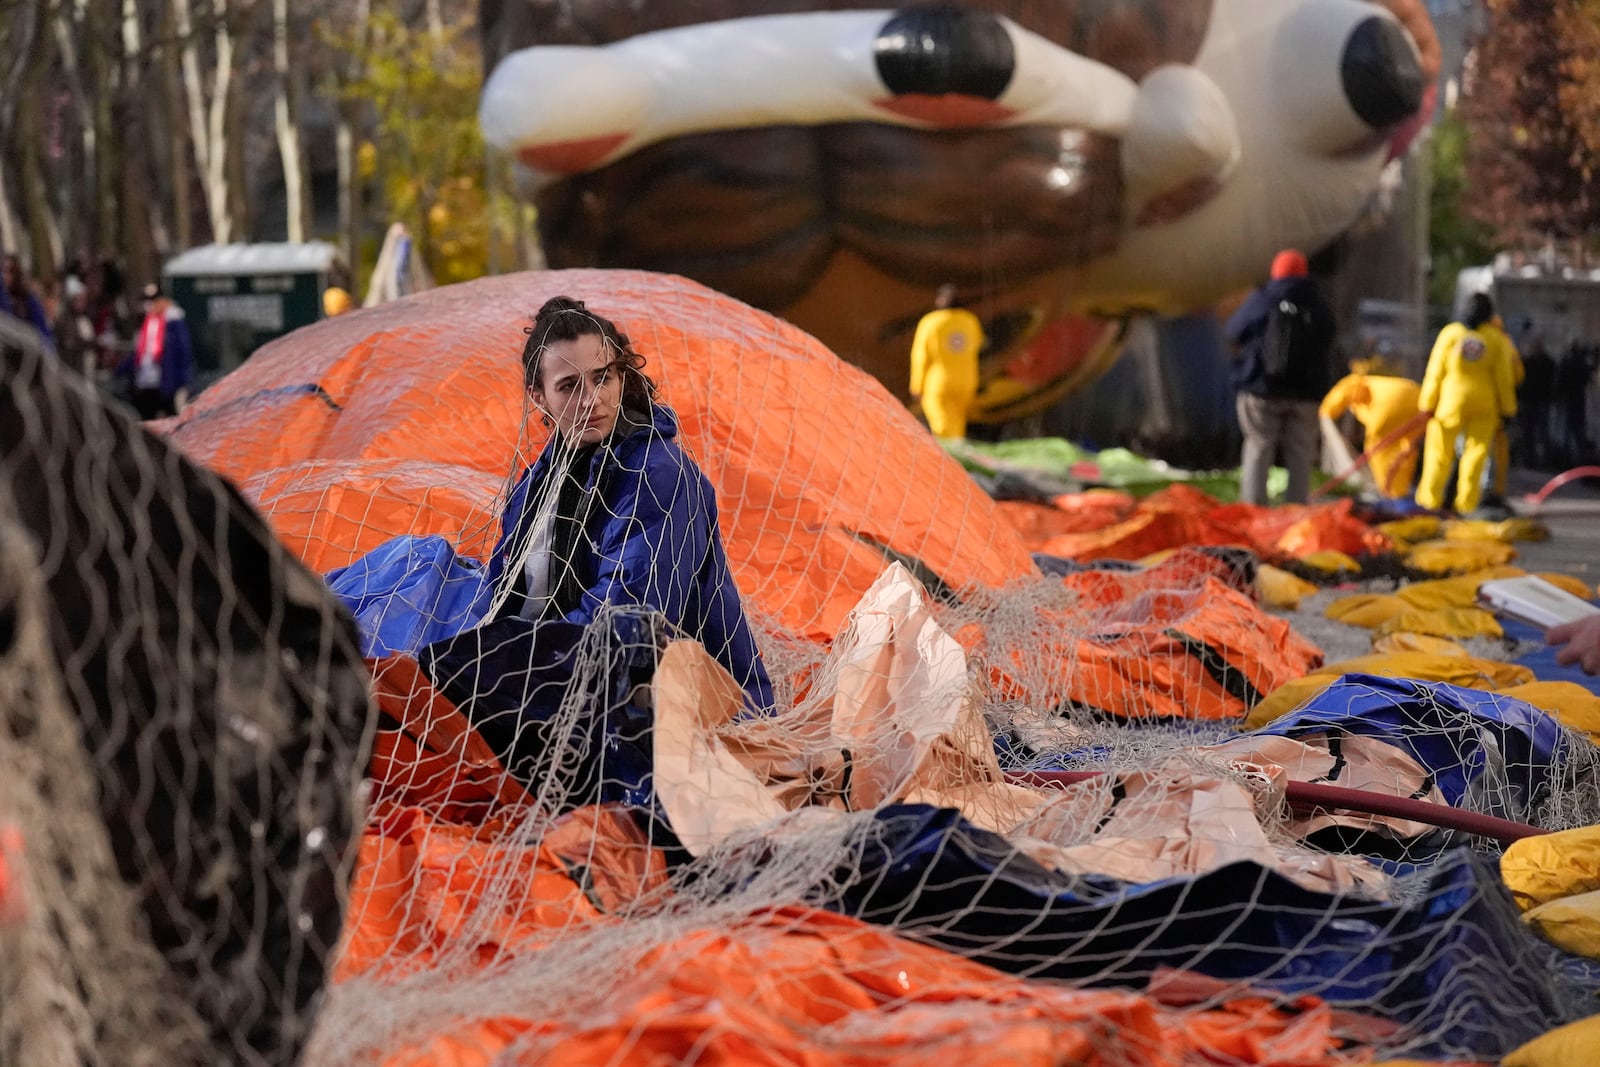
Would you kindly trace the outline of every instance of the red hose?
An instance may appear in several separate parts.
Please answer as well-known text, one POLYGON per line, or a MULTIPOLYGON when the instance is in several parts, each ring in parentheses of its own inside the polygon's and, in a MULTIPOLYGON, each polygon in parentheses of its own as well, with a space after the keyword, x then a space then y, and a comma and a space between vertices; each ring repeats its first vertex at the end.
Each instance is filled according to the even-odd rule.
MULTIPOLYGON (((1286 783, 1286 799, 1295 810, 1344 810, 1405 819, 1508 843, 1548 832, 1533 826, 1425 801, 1329 785, 1291 781, 1286 783)), ((1061 788, 1098 777, 1105 772, 1086 771, 1037 770, 1007 773, 1007 778, 1015 784, 1061 788)))
MULTIPOLYGON (((1402 440, 1412 440, 1425 431, 1428 422, 1431 417, 1427 412, 1420 412, 1409 420, 1397 427, 1361 453, 1349 468, 1326 481, 1311 494, 1311 500, 1319 499, 1369 465, 1373 456, 1380 451, 1402 440)), ((1380 486, 1379 490, 1387 497, 1389 486, 1380 486)))
POLYGON ((1585 478, 1600 478, 1600 466, 1580 466, 1566 471, 1553 477, 1537 492, 1525 498, 1530 507, 1538 508, 1555 491, 1571 482, 1585 478))

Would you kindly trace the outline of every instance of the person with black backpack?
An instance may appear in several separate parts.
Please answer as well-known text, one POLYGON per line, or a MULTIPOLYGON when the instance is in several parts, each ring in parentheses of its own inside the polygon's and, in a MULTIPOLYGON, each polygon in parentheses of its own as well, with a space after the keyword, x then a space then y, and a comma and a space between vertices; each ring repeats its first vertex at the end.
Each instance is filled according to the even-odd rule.
POLYGON ((1310 275, 1305 254, 1291 249, 1278 253, 1271 266, 1271 281, 1253 293, 1227 323, 1225 333, 1238 352, 1232 373, 1238 419, 1243 436, 1241 501, 1258 505, 1267 505, 1267 478, 1274 459, 1280 451, 1289 476, 1285 502, 1306 503, 1309 497, 1311 472, 1320 450, 1319 403, 1333 381, 1331 359, 1337 330, 1333 311, 1310 275))

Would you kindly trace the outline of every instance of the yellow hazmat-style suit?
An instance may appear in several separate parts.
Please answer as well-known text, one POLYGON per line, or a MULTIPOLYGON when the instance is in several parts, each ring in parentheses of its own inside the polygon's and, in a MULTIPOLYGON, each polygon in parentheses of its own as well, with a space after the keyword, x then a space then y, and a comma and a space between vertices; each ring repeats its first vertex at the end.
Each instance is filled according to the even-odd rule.
MULTIPOLYGON (((1369 450, 1416 417, 1419 411, 1420 385, 1407 378, 1365 373, 1352 373, 1335 384, 1321 402, 1319 413, 1325 418, 1336 419, 1349 410, 1364 429, 1364 450, 1369 450)), ((1396 440, 1370 453, 1367 464, 1379 491, 1389 498, 1410 496, 1420 452, 1415 436, 1396 440)))
POLYGON ((1455 511, 1464 514, 1475 510, 1481 497, 1483 471, 1492 441, 1502 421, 1517 412, 1509 345, 1500 345, 1483 331, 1454 322, 1441 329, 1431 354, 1418 401, 1421 409, 1432 413, 1427 427, 1422 472, 1415 500, 1422 506, 1433 510, 1443 506, 1443 492, 1455 459, 1457 439, 1464 439, 1455 500, 1455 511))
POLYGON ((980 321, 973 312, 960 308, 943 308, 928 313, 919 322, 912 345, 910 393, 919 399, 930 429, 936 436, 943 438, 962 438, 966 437, 967 413, 978 391, 979 379, 978 359, 984 336, 980 321))
MULTIPOLYGON (((1507 492, 1510 457, 1509 435, 1503 421, 1496 431, 1491 452, 1494 492, 1503 497, 1507 492)), ((1525 378, 1525 367, 1520 353, 1497 316, 1481 328, 1493 344, 1502 346, 1508 354, 1511 366, 1514 389, 1521 386, 1525 378)))

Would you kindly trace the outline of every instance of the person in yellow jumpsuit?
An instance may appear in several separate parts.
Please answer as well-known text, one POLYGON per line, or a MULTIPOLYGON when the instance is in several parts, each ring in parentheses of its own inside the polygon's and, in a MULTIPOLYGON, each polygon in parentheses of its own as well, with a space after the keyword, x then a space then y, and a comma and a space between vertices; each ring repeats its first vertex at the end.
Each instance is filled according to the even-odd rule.
POLYGON ((930 430, 939 438, 954 439, 966 437, 968 411, 979 389, 979 354, 984 341, 983 329, 977 316, 957 304, 955 286, 946 284, 937 293, 934 310, 923 316, 916 329, 912 348, 910 392, 913 399, 919 401, 930 430))
MULTIPOLYGON (((1502 423, 1496 433, 1491 447, 1492 491, 1496 498, 1503 500, 1507 492, 1510 460, 1509 434, 1506 425, 1502 423)), ((1502 347, 1511 365, 1514 389, 1522 385, 1526 373, 1521 354, 1505 329, 1503 319, 1496 314, 1483 328, 1493 344, 1502 347)))
POLYGON ((1507 349, 1482 330, 1494 314, 1492 302, 1486 293, 1473 294, 1464 320, 1447 325, 1440 332, 1431 353, 1418 401, 1420 409, 1429 412, 1422 470, 1416 498, 1420 506, 1438 511, 1443 505, 1443 493, 1454 462, 1458 439, 1463 443, 1455 500, 1455 511, 1464 515, 1477 509, 1482 490, 1483 475, 1493 437, 1503 421, 1517 412, 1512 367, 1507 349))
POLYGON ((1336 420, 1349 410, 1364 429, 1363 449, 1369 452, 1368 468, 1380 493, 1389 498, 1410 497, 1420 454, 1419 435, 1403 436, 1376 449, 1379 443, 1416 418, 1419 412, 1420 385, 1411 379, 1385 373, 1386 368, 1377 359, 1370 361, 1358 361, 1352 365, 1352 373, 1335 383, 1319 405, 1321 417, 1336 420))

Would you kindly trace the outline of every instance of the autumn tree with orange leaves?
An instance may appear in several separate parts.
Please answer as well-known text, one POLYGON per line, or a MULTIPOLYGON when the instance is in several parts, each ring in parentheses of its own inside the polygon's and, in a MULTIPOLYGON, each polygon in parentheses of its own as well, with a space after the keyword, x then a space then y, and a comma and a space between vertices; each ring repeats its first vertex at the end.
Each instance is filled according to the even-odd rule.
POLYGON ((1467 76, 1461 111, 1469 133, 1465 164, 1465 211, 1486 226, 1500 248, 1534 250, 1553 245, 1570 254, 1592 250, 1600 233, 1600 0, 1488 0, 1489 23, 1467 76))

